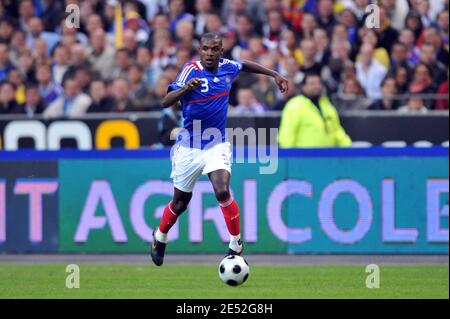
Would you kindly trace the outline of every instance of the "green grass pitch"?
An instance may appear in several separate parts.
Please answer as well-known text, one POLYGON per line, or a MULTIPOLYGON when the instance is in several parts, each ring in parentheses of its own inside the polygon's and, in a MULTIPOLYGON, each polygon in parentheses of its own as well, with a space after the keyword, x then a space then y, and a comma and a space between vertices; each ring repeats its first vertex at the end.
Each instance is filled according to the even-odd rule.
POLYGON ((65 272, 66 265, 60 264, 0 264, 0 298, 179 298, 183 299, 204 298, 275 298, 421 298, 449 298, 449 265, 409 266, 380 265, 380 289, 368 289, 365 284, 367 275, 364 265, 299 265, 279 266, 251 265, 249 280, 244 285, 237 287, 230 287, 220 282, 216 265, 186 265, 180 264, 168 265, 158 268, 152 265, 118 265, 80 264, 80 289, 69 289, 65 287, 66 277, 70 274, 65 272))

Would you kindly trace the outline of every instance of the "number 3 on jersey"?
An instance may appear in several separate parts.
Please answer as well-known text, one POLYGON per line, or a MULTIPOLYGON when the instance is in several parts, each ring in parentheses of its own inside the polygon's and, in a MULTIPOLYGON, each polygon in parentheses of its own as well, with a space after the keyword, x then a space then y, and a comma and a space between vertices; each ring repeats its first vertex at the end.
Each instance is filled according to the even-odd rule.
POLYGON ((209 90, 208 80, 207 78, 203 78, 201 79, 203 83, 202 82, 201 88, 202 86, 201 92, 204 93, 208 92, 209 90))

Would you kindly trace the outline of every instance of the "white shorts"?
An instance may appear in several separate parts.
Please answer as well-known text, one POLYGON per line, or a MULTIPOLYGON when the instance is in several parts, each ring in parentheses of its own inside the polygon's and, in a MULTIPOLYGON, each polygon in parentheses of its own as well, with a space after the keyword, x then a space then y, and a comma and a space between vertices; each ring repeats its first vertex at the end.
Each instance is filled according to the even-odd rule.
POLYGON ((172 158, 172 170, 171 177, 173 180, 175 187, 183 192, 191 193, 199 177, 217 170, 227 170, 231 175, 231 158, 232 156, 231 145, 229 142, 218 144, 211 148, 206 150, 191 148, 176 144, 172 158))

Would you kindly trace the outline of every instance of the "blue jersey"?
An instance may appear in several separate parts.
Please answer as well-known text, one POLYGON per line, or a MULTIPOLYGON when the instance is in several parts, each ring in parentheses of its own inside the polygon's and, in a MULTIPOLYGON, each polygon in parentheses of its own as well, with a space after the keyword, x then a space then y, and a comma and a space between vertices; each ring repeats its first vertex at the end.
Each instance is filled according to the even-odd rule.
POLYGON ((178 141, 186 145, 189 140, 189 147, 200 148, 211 145, 213 141, 217 142, 217 134, 209 134, 215 131, 221 134, 219 142, 226 142, 225 132, 227 115, 229 104, 229 95, 233 81, 242 69, 242 63, 238 61, 233 61, 221 58, 217 72, 213 72, 206 69, 201 65, 200 61, 193 61, 186 64, 177 78, 169 87, 169 91, 181 89, 191 78, 198 78, 203 82, 198 88, 182 97, 181 102, 183 110, 184 124, 184 128, 189 134, 189 139, 182 134, 178 137, 178 141))

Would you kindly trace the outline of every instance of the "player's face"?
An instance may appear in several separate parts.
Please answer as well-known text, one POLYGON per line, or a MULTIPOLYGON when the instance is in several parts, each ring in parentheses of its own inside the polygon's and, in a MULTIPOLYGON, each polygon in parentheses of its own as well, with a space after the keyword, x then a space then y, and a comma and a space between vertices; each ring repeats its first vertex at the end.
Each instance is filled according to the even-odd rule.
POLYGON ((217 68, 220 59, 223 53, 223 48, 221 40, 203 40, 200 46, 199 53, 201 60, 202 65, 207 69, 213 69, 217 68))

